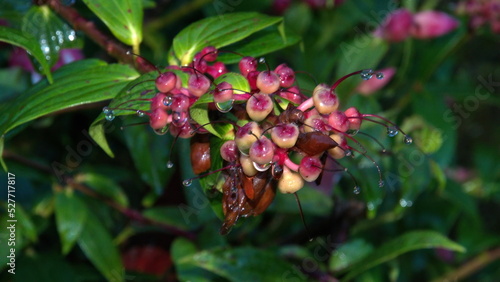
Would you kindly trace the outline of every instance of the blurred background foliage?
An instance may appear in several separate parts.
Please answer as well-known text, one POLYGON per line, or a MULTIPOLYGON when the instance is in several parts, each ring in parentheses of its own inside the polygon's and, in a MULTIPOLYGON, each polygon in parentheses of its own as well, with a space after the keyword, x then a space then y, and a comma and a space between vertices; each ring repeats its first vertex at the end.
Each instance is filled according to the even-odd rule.
MULTIPOLYGON (((299 192, 306 221, 314 240, 309 241, 293 196, 280 194, 264 215, 245 219, 226 236, 219 236, 220 220, 211 208, 221 204, 211 195, 205 195, 197 180, 190 188, 182 187, 182 180, 194 176, 187 155, 190 140, 180 140, 171 148, 172 136, 156 136, 149 128, 136 126, 118 130, 121 125, 134 123, 134 117, 117 120, 106 136, 115 156, 111 158, 89 138, 89 127, 109 100, 56 111, 13 129, 6 134, 3 155, 8 171, 16 175, 16 276, 8 273, 6 240, 9 235, 7 228, 0 229, 0 280, 5 281, 161 281, 184 280, 198 281, 293 280, 419 281, 444 280, 494 281, 500 277, 500 222, 497 215, 500 205, 500 128, 494 117, 500 106, 499 36, 486 25, 474 29, 469 26, 470 16, 456 13, 458 2, 416 1, 399 2, 348 0, 316 7, 308 1, 292 1, 286 9, 278 10, 272 1, 204 0, 143 0, 141 55, 160 66, 166 66, 173 37, 191 23, 207 17, 250 11, 283 17, 287 33, 302 38, 299 43, 264 56, 271 67, 283 63, 303 72, 297 75, 301 88, 312 89, 319 82, 331 83, 346 74, 361 69, 395 67, 396 73, 385 87, 369 95, 360 95, 356 87, 361 81, 355 77, 347 80, 337 89, 342 104, 357 107, 364 113, 380 113, 398 124, 413 137, 414 145, 404 146, 401 135, 389 139, 381 126, 367 126, 363 129, 389 149, 390 154, 377 154, 380 145, 368 139, 362 142, 383 169, 385 188, 379 188, 377 171, 370 160, 358 157, 345 163, 362 187, 360 194, 353 193, 353 181, 344 174, 329 175, 322 185, 306 187, 299 192), (394 44, 372 36, 372 32, 390 11, 403 7, 413 12, 432 9, 446 12, 459 20, 458 28, 438 38, 420 40, 412 38, 394 44), (171 170, 165 166, 171 155, 175 165, 171 170)), ((15 29, 33 31, 42 49, 48 45, 47 62, 53 67, 62 48, 80 48, 85 58, 97 58, 111 63, 116 61, 81 32, 73 30, 66 22, 45 6, 37 7, 30 1, 0 0, 0 23, 15 29), (46 24, 32 27, 40 13, 48 13, 46 24), (62 34, 63 40, 41 41, 53 34, 62 34)), ((20 63, 24 51, 1 42, 0 55, 1 122, 5 122, 10 103, 29 89, 42 76, 20 63)), ((74 8, 107 34, 111 34, 104 23, 81 1, 60 1, 74 8)), ((3 227, 7 217, 7 191, 2 188, 0 217, 3 227)), ((229 50, 256 40, 262 35, 256 34, 222 49, 229 50)), ((6 173, 2 172, 2 182, 6 183, 6 173)))

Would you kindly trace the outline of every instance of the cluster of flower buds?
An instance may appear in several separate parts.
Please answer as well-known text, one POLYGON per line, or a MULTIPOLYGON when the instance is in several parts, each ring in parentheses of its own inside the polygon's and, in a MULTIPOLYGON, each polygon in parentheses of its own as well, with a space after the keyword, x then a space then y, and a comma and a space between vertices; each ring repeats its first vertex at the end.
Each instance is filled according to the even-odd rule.
MULTIPOLYGON (((210 124, 224 123, 232 126, 224 135, 226 140, 217 152, 210 151, 209 145, 193 149, 194 154, 208 155, 208 162, 193 162, 195 173, 202 173, 210 168, 210 154, 220 154, 226 165, 223 169, 224 185, 219 188, 223 194, 223 206, 226 219, 220 233, 227 233, 239 217, 261 214, 273 200, 276 188, 283 193, 296 193, 307 182, 316 181, 323 171, 326 158, 337 160, 359 153, 374 163, 379 173, 379 187, 384 186, 379 166, 355 138, 364 120, 385 126, 389 136, 393 137, 400 131, 405 135, 404 142, 410 144, 413 140, 393 123, 381 116, 361 113, 353 107, 342 110, 336 91, 337 86, 348 77, 358 75, 364 80, 383 79, 384 75, 370 70, 357 71, 343 77, 332 85, 318 84, 308 98, 297 85, 294 70, 284 63, 271 70, 263 58, 242 57, 238 64, 239 74, 247 86, 247 90, 234 88, 230 82, 223 79, 227 70, 224 64, 216 61, 220 52, 212 47, 206 47, 196 55, 193 63, 184 67, 170 67, 168 71, 159 74, 155 81, 158 93, 150 100, 150 110, 137 112, 142 116, 149 117, 149 124, 157 133, 164 133, 168 130, 173 136, 184 138, 207 134, 206 125, 197 123, 190 115, 190 107, 201 97, 211 100, 207 110, 211 117, 210 124), (181 81, 178 70, 187 76, 187 84, 181 81), (237 117, 237 123, 224 117, 230 112, 233 117, 237 117), (351 147, 348 141, 357 145, 351 147)), ((107 107, 103 110, 110 121, 113 117, 113 110, 107 107)), ((183 182, 186 187, 192 183, 192 178, 183 182)), ((355 184, 354 192, 360 190, 353 176, 355 184)), ((339 164, 342 172, 348 170, 339 164)))
POLYGON ((438 11, 423 11, 412 14, 411 12, 404 8, 393 11, 378 28, 374 31, 374 35, 391 42, 399 42, 411 37, 419 39, 428 39, 442 36, 452 31, 458 27, 458 21, 446 13, 438 11))
POLYGON ((481 26, 485 25, 489 23, 492 32, 497 34, 500 33, 500 1, 496 0, 466 0, 459 3, 457 7, 457 12, 460 14, 465 14, 470 16, 470 20, 469 24, 471 28, 475 30, 481 26))
MULTIPOLYGON (((329 2, 328 4, 326 0, 303 0, 307 5, 313 9, 319 9, 324 8, 330 6, 336 6, 341 4, 346 0, 340 0, 328 1, 329 2)), ((292 3, 292 0, 274 0, 272 6, 274 12, 278 14, 283 14, 289 7, 292 3)))

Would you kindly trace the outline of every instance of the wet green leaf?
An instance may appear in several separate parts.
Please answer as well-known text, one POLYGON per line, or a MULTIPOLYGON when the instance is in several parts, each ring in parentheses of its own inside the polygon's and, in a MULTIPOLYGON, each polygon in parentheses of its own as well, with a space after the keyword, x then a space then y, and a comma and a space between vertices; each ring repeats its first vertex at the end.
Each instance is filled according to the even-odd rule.
POLYGON ((93 0, 84 0, 83 2, 100 18, 117 38, 124 43, 131 46, 138 47, 142 40, 143 7, 142 1, 126 0, 109 0, 105 1, 93 0))
POLYGON ((369 254, 343 271, 348 271, 347 275, 341 279, 344 281, 348 281, 360 274, 373 267, 393 259, 404 253, 415 250, 429 248, 442 248, 459 252, 465 252, 465 248, 458 244, 450 240, 439 233, 434 231, 412 231, 400 236, 385 243, 381 246, 377 248, 369 254))
POLYGON ((37 40, 30 35, 15 29, 3 26, 0 25, 0 41, 6 42, 13 45, 18 46, 24 49, 32 54, 41 65, 44 73, 47 77, 50 83, 54 82, 50 70, 50 66, 45 57, 42 51, 39 47, 37 40))
POLYGON ((111 199, 117 203, 124 207, 128 207, 128 199, 126 195, 122 189, 115 181, 108 177, 104 175, 93 173, 86 173, 84 174, 78 175, 76 179, 77 181, 85 184, 100 194, 111 199))
POLYGON ((215 16, 201 20, 190 25, 184 29, 174 37, 172 50, 169 54, 169 62, 172 64, 178 64, 185 65, 191 62, 195 54, 207 46, 212 46, 220 48, 239 41, 262 29, 282 21, 281 17, 274 17, 252 12, 234 13, 215 16), (176 58, 180 62, 176 63, 176 58))

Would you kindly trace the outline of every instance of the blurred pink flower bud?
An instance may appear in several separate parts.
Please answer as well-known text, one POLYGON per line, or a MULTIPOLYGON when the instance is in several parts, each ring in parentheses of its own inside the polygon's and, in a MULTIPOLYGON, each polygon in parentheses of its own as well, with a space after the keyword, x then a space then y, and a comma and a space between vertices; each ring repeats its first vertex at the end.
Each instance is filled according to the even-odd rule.
POLYGON ((397 42, 405 40, 410 34, 413 22, 413 18, 411 13, 405 9, 398 9, 392 13, 385 19, 383 24, 377 28, 374 32, 374 36, 382 38, 392 42, 397 42))
POLYGON ((288 9, 291 3, 291 0, 274 0, 272 4, 272 9, 276 14, 281 15, 288 9))
POLYGON ((438 37, 448 33, 453 30, 457 28, 459 22, 454 18, 443 12, 435 11, 425 11, 414 14, 414 25, 411 31, 412 36, 419 39, 426 39, 438 37))
POLYGON ((84 59, 83 53, 82 53, 81 49, 62 49, 59 54, 59 58, 57 62, 53 67, 52 69, 55 70, 64 65, 67 64, 71 63, 71 62, 84 59))
POLYGON ((383 73, 384 75, 383 79, 378 79, 374 77, 368 80, 364 80, 357 86, 356 91, 364 95, 369 95, 379 90, 387 84, 388 84, 394 75, 396 70, 394 67, 390 67, 374 72, 377 73, 383 73))

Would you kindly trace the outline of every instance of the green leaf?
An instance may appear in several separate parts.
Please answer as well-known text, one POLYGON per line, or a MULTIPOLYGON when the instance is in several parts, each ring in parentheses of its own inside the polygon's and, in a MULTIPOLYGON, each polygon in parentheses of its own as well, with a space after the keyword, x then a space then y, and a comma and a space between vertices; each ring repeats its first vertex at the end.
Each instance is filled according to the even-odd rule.
POLYGON ((178 265, 187 264, 194 265, 207 270, 232 281, 281 281, 285 277, 294 273, 294 267, 289 263, 285 261, 275 254, 266 250, 261 250, 250 247, 241 247, 232 249, 220 248, 202 251, 192 255, 184 257, 178 261, 178 265))
POLYGON ((215 16, 201 20, 190 25, 184 29, 174 38, 171 52, 169 52, 169 62, 176 65, 176 57, 182 65, 190 64, 195 54, 207 46, 212 46, 220 48, 239 41, 262 29, 282 21, 282 18, 268 16, 253 12, 246 13, 235 13, 215 16))
POLYGON ((58 61, 60 49, 79 47, 76 38, 76 33, 69 25, 64 22, 47 6, 33 6, 26 14, 23 19, 22 30, 25 34, 30 34, 38 43, 38 47, 44 55, 46 61, 52 66, 58 61))
POLYGON ((87 257, 93 264, 104 276, 108 281, 124 281, 124 268, 117 247, 116 247, 110 234, 104 227, 96 216, 90 214, 85 223, 80 236, 78 239, 78 244, 87 257))
POLYGON ((84 0, 84 2, 89 8, 93 12, 102 20, 111 31, 116 38, 128 45, 134 46, 134 50, 137 51, 139 45, 142 41, 142 32, 143 12, 142 1, 128 0, 110 0, 106 1, 94 0, 84 0))
POLYGON ((214 275, 209 272, 191 264, 181 263, 178 262, 185 257, 194 255, 198 251, 194 243, 186 239, 182 238, 178 238, 172 243, 171 250, 172 259, 174 263, 176 268, 177 278, 181 281, 214 281, 214 275))
POLYGON ((129 151, 134 161, 135 166, 139 172, 142 179, 151 186, 157 195, 161 195, 167 183, 170 179, 173 173, 172 169, 167 168, 166 163, 168 162, 170 155, 170 146, 172 139, 171 134, 159 136, 150 131, 144 126, 132 126, 123 130, 125 141, 129 149, 129 151))
POLYGON ((361 239, 354 239, 354 240, 347 242, 343 244, 334 252, 330 258, 329 267, 330 271, 338 271, 344 269, 349 266, 358 261, 368 254, 373 250, 373 246, 365 241, 361 239))
POLYGON ((185 220, 181 207, 154 207, 143 211, 143 216, 150 219, 167 224, 173 226, 177 227, 183 230, 188 230, 191 228, 199 226, 199 222, 196 221, 194 222, 190 220, 185 220))
POLYGON ((112 98, 122 88, 125 83, 137 76, 136 72, 128 66, 116 64, 107 64, 98 60, 81 60, 62 67, 54 73, 55 83, 50 85, 45 80, 39 83, 26 92, 12 103, 2 115, 7 118, 0 126, 0 131, 3 135, 17 126, 47 114, 53 113, 60 110, 84 104, 97 102, 112 98))
POLYGON ((74 244, 80 236, 88 216, 87 209, 83 201, 82 201, 74 194, 69 190, 61 192, 55 194, 55 212, 57 227, 61 242, 63 254, 67 254, 72 248, 74 244))
POLYGON ((100 194, 113 200, 117 203, 124 207, 127 207, 129 203, 128 199, 126 195, 120 186, 113 180, 107 176, 93 173, 86 173, 77 176, 75 181, 85 184, 100 194))
MULTIPOLYGON (((251 36, 240 43, 240 41, 231 46, 231 51, 248 56, 258 57, 293 45, 300 41, 301 37, 289 31, 287 31, 283 37, 279 31, 263 31, 251 36)), ((241 56, 229 53, 223 53, 219 56, 218 60, 228 64, 236 63, 241 60, 241 56)))
POLYGON ((465 252, 465 248, 458 244, 450 240, 439 233, 434 231, 413 231, 405 234, 384 244, 359 261, 353 264, 348 268, 341 272, 349 271, 347 275, 341 279, 344 281, 348 281, 360 274, 373 267, 393 259, 404 253, 415 250, 427 248, 441 248, 461 252, 465 252))
POLYGON ((41 64, 43 73, 46 75, 50 83, 54 82, 50 70, 50 66, 45 58, 44 54, 39 47, 38 43, 33 37, 18 30, 0 25, 0 41, 6 42, 13 45, 18 46, 24 49, 34 56, 37 61, 41 64))
POLYGON ((23 229, 23 233, 30 241, 35 242, 37 241, 37 231, 35 225, 30 217, 26 212, 23 207, 19 204, 17 205, 16 206, 16 216, 18 220, 20 223, 21 228, 23 229))

